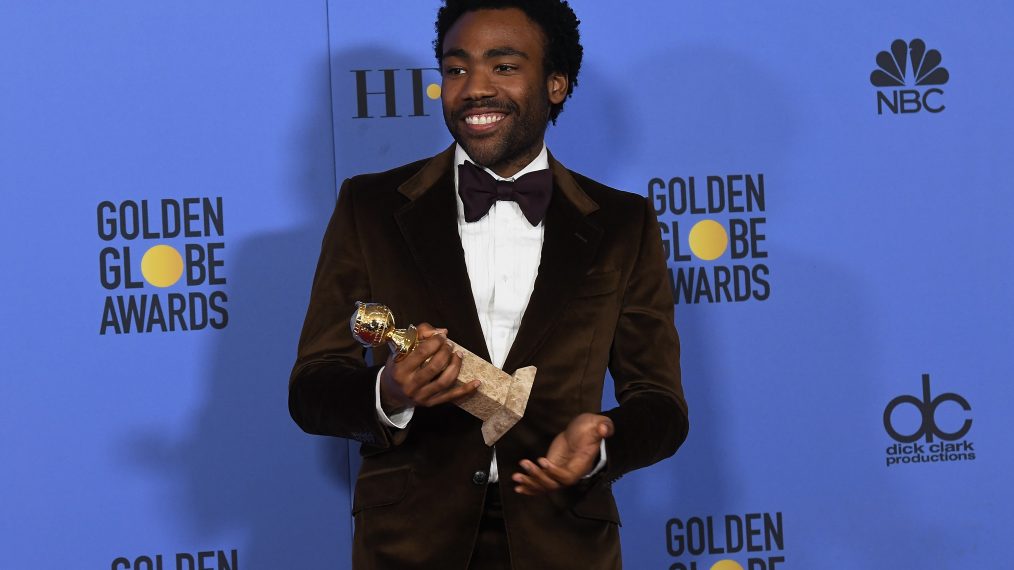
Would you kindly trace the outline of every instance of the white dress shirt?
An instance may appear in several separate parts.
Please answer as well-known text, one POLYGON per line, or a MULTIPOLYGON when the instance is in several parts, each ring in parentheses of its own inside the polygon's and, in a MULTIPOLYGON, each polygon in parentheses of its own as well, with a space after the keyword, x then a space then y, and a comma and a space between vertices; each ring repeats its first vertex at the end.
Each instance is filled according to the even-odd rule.
MULTIPOLYGON (((473 296, 481 328, 492 363, 501 369, 515 339, 534 287, 540 262, 544 235, 544 222, 532 227, 515 201, 495 201, 485 217, 470 223, 465 221, 463 203, 458 192, 458 165, 471 160, 459 144, 455 146, 454 186, 457 209, 457 226, 473 296)), ((407 426, 414 412, 412 407, 387 416, 380 404, 380 375, 378 374, 376 391, 377 413, 383 424, 399 429, 407 426)), ((528 173, 549 168, 547 149, 544 144, 541 152, 534 160, 512 177, 504 178, 488 169, 483 169, 497 180, 514 180, 528 173)), ((499 480, 496 458, 494 449, 488 482, 493 484, 499 480)), ((602 441, 599 461, 588 477, 601 470, 605 464, 605 445, 602 441)))

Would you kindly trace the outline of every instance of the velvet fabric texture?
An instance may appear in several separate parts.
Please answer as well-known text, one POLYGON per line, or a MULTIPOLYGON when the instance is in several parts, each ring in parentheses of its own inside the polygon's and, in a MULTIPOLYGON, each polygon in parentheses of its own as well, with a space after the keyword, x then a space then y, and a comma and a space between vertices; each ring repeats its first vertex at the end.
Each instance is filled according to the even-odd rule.
MULTIPOLYGON (((679 342, 673 323, 674 307, 658 225, 652 207, 645 198, 611 189, 569 170, 549 156, 554 186, 545 220, 545 240, 538 276, 517 337, 503 365, 506 373, 531 364, 539 368, 524 418, 496 444, 503 513, 515 570, 620 568, 619 517, 609 485, 623 474, 673 455, 687 435, 688 419, 679 370, 679 342), (534 498, 514 493, 509 480, 521 459, 543 457, 553 439, 581 412, 603 413, 613 419, 616 433, 606 441, 608 464, 602 472, 566 490, 534 498), (606 368, 612 373, 618 408, 600 412, 606 368)), ((375 376, 388 355, 387 348, 376 349, 369 366, 363 349, 351 336, 348 323, 356 301, 383 302, 393 310, 399 327, 422 322, 449 329, 449 338, 488 360, 456 228, 452 147, 437 156, 381 173, 346 179, 325 235, 289 389, 289 413, 305 432, 353 439, 362 443, 363 462, 354 493, 355 532, 353 562, 355 569, 467 568, 480 524, 492 449, 483 443, 479 420, 453 405, 418 409, 406 430, 384 427, 375 414, 375 376)))

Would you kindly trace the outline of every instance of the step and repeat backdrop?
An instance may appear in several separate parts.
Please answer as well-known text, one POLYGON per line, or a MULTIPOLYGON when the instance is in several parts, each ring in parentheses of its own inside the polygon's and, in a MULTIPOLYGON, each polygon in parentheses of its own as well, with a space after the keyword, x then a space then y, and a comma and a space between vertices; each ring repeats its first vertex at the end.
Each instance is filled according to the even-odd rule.
MULTIPOLYGON (((576 0, 586 57, 574 96, 547 137, 550 149, 568 168, 649 198, 659 218, 675 298, 692 428, 678 455, 617 482, 625 565, 632 569, 711 570, 1014 568, 1010 549, 1013 457, 1014 252, 1008 228, 1014 214, 1012 76, 1014 8, 1008 2, 689 2, 576 0)), ((338 180, 432 155, 450 143, 440 112, 440 78, 431 49, 437 0, 145 2, 0 2, 0 190, 3 196, 0 373, 0 568, 109 568, 113 570, 347 568, 351 535, 350 490, 358 463, 355 445, 302 434, 287 416, 287 380, 324 226, 335 201, 338 180)))

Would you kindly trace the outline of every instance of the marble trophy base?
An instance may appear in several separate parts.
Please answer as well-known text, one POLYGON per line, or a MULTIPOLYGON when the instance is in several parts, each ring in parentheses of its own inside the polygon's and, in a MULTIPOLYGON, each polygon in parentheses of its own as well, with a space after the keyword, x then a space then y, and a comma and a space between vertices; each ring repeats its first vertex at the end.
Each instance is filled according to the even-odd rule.
POLYGON ((485 444, 492 446, 523 417, 532 388, 537 369, 533 365, 518 369, 513 377, 475 354, 452 342, 454 352, 463 358, 462 365, 457 380, 458 384, 465 384, 477 378, 482 383, 474 394, 456 403, 460 407, 483 421, 481 429, 485 444))

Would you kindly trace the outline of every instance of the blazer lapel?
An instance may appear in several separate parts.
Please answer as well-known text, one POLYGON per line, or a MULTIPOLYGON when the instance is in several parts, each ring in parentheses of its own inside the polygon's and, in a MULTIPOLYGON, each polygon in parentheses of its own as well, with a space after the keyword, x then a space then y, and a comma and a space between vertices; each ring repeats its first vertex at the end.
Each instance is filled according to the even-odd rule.
POLYGON ((504 370, 510 372, 529 364, 532 357, 547 337, 563 309, 573 296, 577 285, 584 277, 594 261, 603 230, 586 216, 598 209, 598 205, 582 190, 569 171, 550 155, 550 167, 553 172, 554 190, 546 216, 544 242, 540 264, 533 292, 523 316, 519 331, 504 363, 504 370))
POLYGON ((440 319, 434 321, 449 329, 451 339, 488 361, 489 356, 475 307, 463 251, 457 229, 456 205, 452 170, 454 149, 453 144, 449 149, 434 157, 414 176, 400 186, 399 191, 411 201, 396 212, 395 217, 414 260, 425 279, 428 290, 438 309, 440 319))

